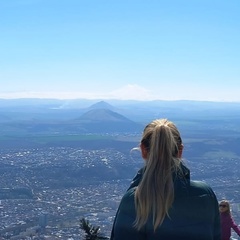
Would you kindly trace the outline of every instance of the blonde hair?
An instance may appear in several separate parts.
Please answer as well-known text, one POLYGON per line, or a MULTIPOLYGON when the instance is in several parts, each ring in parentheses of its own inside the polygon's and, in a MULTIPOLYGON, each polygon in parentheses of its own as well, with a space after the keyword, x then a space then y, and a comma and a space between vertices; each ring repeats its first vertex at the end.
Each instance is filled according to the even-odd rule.
POLYGON ((174 124, 166 119, 157 119, 147 125, 144 130, 141 142, 144 146, 148 154, 146 168, 142 180, 136 190, 135 195, 136 217, 135 226, 139 231, 145 224, 151 215, 154 228, 154 231, 160 225, 161 225, 166 215, 169 216, 168 212, 174 200, 174 186, 172 173, 177 171, 179 168, 180 162, 177 156, 180 147, 182 147, 182 141, 179 132, 174 124))
POLYGON ((231 214, 230 204, 228 200, 221 200, 219 204, 219 205, 222 204, 226 205, 227 206, 227 210, 225 212, 229 214, 230 216, 231 214))

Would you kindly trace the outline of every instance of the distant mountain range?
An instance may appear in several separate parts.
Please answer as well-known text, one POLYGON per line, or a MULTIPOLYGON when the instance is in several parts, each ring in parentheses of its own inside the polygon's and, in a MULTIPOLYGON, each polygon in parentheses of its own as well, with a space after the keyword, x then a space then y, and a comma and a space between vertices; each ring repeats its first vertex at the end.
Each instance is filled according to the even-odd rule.
MULTIPOLYGON (((16 113, 11 112, 8 115, 5 108, 4 114, 0 115, 0 122, 4 127, 5 130, 4 133, 16 132, 20 133, 28 133, 32 134, 37 133, 66 133, 70 134, 93 133, 114 133, 135 132, 139 132, 143 129, 143 125, 135 122, 124 116, 123 115, 111 110, 111 109, 115 109, 113 106, 103 101, 97 103, 90 106, 79 111, 75 109, 75 116, 77 111, 79 113, 80 117, 73 117, 67 120, 63 119, 60 117, 56 119, 52 118, 46 119, 42 119, 41 116, 42 111, 39 112, 39 118, 35 116, 35 112, 31 115, 32 111, 30 111, 28 115, 21 119, 20 115, 14 118, 14 114, 17 114, 19 111, 19 107, 15 109, 16 113)), ((48 110, 49 115, 54 115, 55 109, 50 112, 48 110)), ((69 112, 65 110, 57 110, 58 111, 62 111, 66 114, 69 112)))
MULTIPOLYGON (((43 134, 65 134, 98 133, 118 133, 129 132, 133 133, 142 131, 144 126, 150 121, 157 118, 167 118, 177 123, 181 121, 181 127, 185 132, 185 128, 189 133, 189 127, 194 126, 187 123, 194 120, 194 123, 210 121, 221 125, 223 121, 232 124, 238 123, 240 118, 240 103, 187 101, 131 101, 109 100, 108 101, 79 99, 73 100, 41 99, 11 99, 13 100, 0 99, 0 134, 6 136, 10 135, 43 134)), ((193 131, 196 132, 197 124, 193 131)))

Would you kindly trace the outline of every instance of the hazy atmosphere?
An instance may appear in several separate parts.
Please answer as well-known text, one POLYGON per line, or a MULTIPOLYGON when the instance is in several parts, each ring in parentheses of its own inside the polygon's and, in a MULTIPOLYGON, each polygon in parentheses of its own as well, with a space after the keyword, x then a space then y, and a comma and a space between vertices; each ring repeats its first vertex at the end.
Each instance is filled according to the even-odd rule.
MULTIPOLYGON (((159 128, 150 136, 142 134, 146 125, 154 119, 166 118, 175 123, 181 135, 183 150, 179 135, 172 153, 174 159, 179 156, 190 171, 191 179, 205 182, 213 189, 218 202, 226 198, 231 204, 231 213, 237 224, 240 224, 240 202, 239 198, 240 180, 240 53, 240 0, 168 0, 22 0, 0 0, 0 187, 0 240, 56 239, 71 240, 96 239, 109 239, 112 231, 119 203, 140 169, 153 162, 144 155, 153 156, 144 140, 161 138, 162 131, 157 135, 159 128)), ((187 183, 182 194, 174 194, 174 199, 181 201, 169 210, 181 205, 180 213, 191 213, 178 225, 171 225, 184 232, 187 228, 194 232, 195 223, 185 224, 196 209, 195 203, 187 208, 182 203, 187 183)), ((161 145, 159 156, 167 150, 161 147, 172 137, 165 129, 168 138, 156 141, 153 146, 161 145)), ((202 190, 199 209, 210 209, 202 190)), ((178 172, 172 174, 174 187, 178 188, 178 172)), ((201 224, 205 213, 196 214, 201 224)), ((237 239, 237 233, 232 232, 233 239, 237 239)), ((195 194, 191 199, 196 199, 196 191, 189 190, 195 194)), ((184 183, 189 178, 187 173, 184 183)))
POLYGON ((0 63, 1 67, 0 78, 1 87, 0 92, 0 98, 58 98, 62 99, 79 98, 123 99, 148 100, 156 99, 163 100, 180 100, 239 101, 240 51, 240 17, 239 12, 240 4, 239 0, 222 1, 192 0, 149 1, 133 0, 110 1, 104 0, 13 0, 0 2, 0 13, 1 17, 0 26, 0 63))

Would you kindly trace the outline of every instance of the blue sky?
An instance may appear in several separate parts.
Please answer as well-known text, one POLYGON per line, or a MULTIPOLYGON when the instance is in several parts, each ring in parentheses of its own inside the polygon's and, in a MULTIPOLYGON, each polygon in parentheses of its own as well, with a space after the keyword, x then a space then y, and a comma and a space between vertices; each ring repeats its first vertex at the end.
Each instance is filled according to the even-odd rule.
POLYGON ((166 0, 58 0, 1 0, 0 8, 0 98, 29 98, 33 97, 42 98, 85 98, 153 100, 153 99, 170 100, 240 101, 240 0, 166 0))

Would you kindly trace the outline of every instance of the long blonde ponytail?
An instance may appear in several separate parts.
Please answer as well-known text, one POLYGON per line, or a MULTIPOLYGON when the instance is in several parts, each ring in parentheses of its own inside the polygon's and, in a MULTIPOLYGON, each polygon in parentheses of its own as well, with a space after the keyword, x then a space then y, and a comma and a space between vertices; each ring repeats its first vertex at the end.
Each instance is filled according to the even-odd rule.
POLYGON ((174 190, 172 174, 178 167, 180 162, 176 157, 176 153, 179 145, 178 140, 179 138, 181 140, 179 132, 174 124, 166 119, 162 119, 158 120, 155 120, 151 123, 147 125, 144 131, 141 143, 146 147, 148 154, 146 169, 142 180, 136 190, 135 195, 136 217, 135 225, 138 230, 142 228, 151 215, 154 228, 154 231, 160 225, 161 225, 169 210, 174 200, 174 190))

